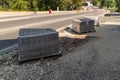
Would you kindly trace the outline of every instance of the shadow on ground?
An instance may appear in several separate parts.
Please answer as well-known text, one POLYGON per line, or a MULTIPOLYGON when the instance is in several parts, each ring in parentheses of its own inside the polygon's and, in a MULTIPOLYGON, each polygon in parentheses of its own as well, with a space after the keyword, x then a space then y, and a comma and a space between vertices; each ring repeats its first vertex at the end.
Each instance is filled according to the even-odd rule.
POLYGON ((11 46, 17 43, 17 39, 9 39, 5 40, 0 40, 0 50, 11 46))

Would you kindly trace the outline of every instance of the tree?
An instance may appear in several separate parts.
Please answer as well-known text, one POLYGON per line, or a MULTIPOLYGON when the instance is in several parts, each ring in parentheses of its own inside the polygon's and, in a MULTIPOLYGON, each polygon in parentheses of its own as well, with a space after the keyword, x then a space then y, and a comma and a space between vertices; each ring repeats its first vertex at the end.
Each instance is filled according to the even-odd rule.
POLYGON ((28 10, 28 5, 27 7, 28 4, 29 3, 23 0, 13 0, 12 2, 11 9, 14 10, 28 10))
POLYGON ((60 8, 60 10, 65 10, 70 6, 72 5, 72 0, 60 0, 59 6, 60 8))
POLYGON ((118 11, 120 12, 120 0, 115 0, 116 4, 117 10, 118 11))
POLYGON ((27 2, 28 10, 33 11, 39 10, 38 9, 38 5, 37 7, 38 1, 39 0, 23 0, 27 2))
POLYGON ((44 0, 37 0, 38 3, 37 4, 39 11, 41 11, 45 10, 45 4, 44 0))
POLYGON ((39 10, 47 10, 51 9, 56 10, 57 6, 59 6, 60 2, 60 0, 37 0, 38 2, 37 7, 38 5, 39 10))
POLYGON ((40 10, 38 11, 45 10, 50 10, 48 9, 56 10, 58 6, 60 10, 64 10, 75 9, 80 9, 82 4, 82 0, 0 0, 0 10, 14 10, 25 11, 29 11, 27 10, 32 11, 40 10))
POLYGON ((100 3, 101 5, 100 6, 101 8, 106 7, 107 8, 111 8, 115 6, 115 4, 114 0, 101 0, 100 3))
POLYGON ((73 8, 73 9, 77 10, 75 9, 81 9, 82 4, 82 0, 72 0, 73 8))
POLYGON ((7 10, 8 10, 10 5, 9 4, 10 0, 0 0, 0 4, 2 8, 2 9, 7 10))
POLYGON ((97 5, 99 1, 97 0, 92 0, 93 5, 97 6, 95 5, 97 5))
POLYGON ((105 4, 105 0, 101 0, 100 3, 100 8, 103 8, 105 4))

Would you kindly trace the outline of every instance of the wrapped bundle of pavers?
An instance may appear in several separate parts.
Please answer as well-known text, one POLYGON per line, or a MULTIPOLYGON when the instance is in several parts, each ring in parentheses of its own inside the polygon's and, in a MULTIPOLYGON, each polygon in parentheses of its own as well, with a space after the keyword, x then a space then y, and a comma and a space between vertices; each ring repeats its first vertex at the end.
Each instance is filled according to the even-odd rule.
POLYGON ((72 22, 72 30, 80 34, 81 33, 90 32, 94 32, 95 31, 94 26, 94 20, 89 18, 81 18, 77 19, 73 19, 72 22))
POLYGON ((55 31, 57 30, 51 29, 36 29, 30 28, 32 29, 20 29, 19 33, 17 38, 18 38, 19 55, 19 60, 20 62, 29 60, 36 59, 40 58, 47 57, 55 55, 59 55, 60 54, 59 51, 59 45, 58 32, 55 31))

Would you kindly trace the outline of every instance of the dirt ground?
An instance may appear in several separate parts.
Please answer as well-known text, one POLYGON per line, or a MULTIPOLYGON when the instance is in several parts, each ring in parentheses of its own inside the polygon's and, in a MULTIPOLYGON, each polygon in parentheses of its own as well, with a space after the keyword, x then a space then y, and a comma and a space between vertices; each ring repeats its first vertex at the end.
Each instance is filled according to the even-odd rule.
POLYGON ((87 33, 80 35, 73 33, 70 32, 69 29, 65 30, 60 32, 60 36, 62 36, 60 39, 60 50, 62 54, 62 56, 53 57, 44 59, 40 59, 32 61, 21 63, 23 64, 18 64, 17 57, 17 50, 10 50, 12 51, 6 54, 1 54, 0 57, 0 80, 120 80, 120 25, 101 25, 100 27, 96 27, 96 32, 91 33, 87 33))

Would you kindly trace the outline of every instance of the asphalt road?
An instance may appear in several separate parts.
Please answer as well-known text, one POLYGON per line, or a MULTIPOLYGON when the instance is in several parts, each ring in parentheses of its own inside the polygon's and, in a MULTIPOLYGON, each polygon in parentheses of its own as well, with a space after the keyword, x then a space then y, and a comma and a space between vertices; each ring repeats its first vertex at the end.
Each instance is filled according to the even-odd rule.
MULTIPOLYGON (((101 11, 97 9, 94 10, 90 12, 84 12, 80 13, 68 14, 59 15, 49 16, 40 16, 38 15, 34 17, 35 16, 30 16, 27 18, 20 19, 18 20, 10 20, 6 21, 8 20, 5 21, 1 19, 0 23, 1 27, 0 25, 0 31, 2 31, 0 35, 0 50, 10 46, 16 44, 17 40, 17 37, 19 28, 26 28, 26 26, 29 27, 27 26, 34 28, 53 28, 55 29, 63 27, 68 25, 72 23, 71 22, 73 18, 77 18, 87 15, 92 15, 101 14, 101 11), (33 25, 34 24, 36 25, 33 25)), ((11 16, 10 18, 12 19, 12 18, 11 16)), ((14 18, 16 17, 13 17, 13 19, 14 18)), ((9 19, 9 17, 7 18, 9 19)), ((5 19, 7 19, 6 17, 5 19)))
MULTIPOLYGON (((47 16, 39 16, 39 15, 35 17, 33 16, 29 16, 28 18, 19 20, 14 20, 10 21, 0 22, 0 25, 2 25, 0 28, 1 29, 5 28, 12 27, 20 25, 23 25, 31 23, 41 22, 53 20, 58 19, 72 17, 81 15, 85 15, 90 14, 97 11, 98 10, 95 10, 91 12, 84 12, 80 13, 68 14, 61 15, 47 16)), ((15 18, 15 17, 14 16, 14 18, 15 18)))

